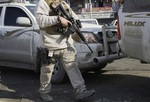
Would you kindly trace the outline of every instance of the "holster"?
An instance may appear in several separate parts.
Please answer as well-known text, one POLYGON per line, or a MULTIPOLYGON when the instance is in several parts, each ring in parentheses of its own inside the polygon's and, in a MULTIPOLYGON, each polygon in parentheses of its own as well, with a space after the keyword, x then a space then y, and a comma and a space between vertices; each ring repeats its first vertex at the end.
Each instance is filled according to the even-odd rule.
POLYGON ((40 47, 39 49, 38 47, 38 50, 41 61, 42 64, 47 64, 48 54, 48 49, 40 47))
POLYGON ((44 48, 40 47, 39 49, 38 47, 39 56, 40 54, 41 63, 44 64, 48 64, 52 63, 55 64, 56 62, 55 58, 54 57, 50 57, 48 56, 49 50, 46 48, 44 48))

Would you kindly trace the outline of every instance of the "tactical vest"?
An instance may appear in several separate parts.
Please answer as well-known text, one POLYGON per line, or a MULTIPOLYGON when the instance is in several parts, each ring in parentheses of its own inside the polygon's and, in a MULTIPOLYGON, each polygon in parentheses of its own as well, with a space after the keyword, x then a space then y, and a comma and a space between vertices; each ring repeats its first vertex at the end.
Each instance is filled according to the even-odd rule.
MULTIPOLYGON (((52 4, 57 7, 61 2, 65 9, 68 9, 70 11, 70 9, 67 4, 63 0, 45 0, 45 1, 49 5, 49 8, 51 4, 52 4)), ((41 30, 45 30, 47 34, 48 33, 48 34, 54 34, 54 35, 57 33, 57 26, 55 25, 54 26, 50 26, 50 27, 43 28, 41 30)), ((49 12, 49 16, 55 16, 55 15, 58 16, 58 15, 55 14, 52 10, 50 10, 50 12, 49 12)), ((51 8, 50 9, 51 9, 51 8)))

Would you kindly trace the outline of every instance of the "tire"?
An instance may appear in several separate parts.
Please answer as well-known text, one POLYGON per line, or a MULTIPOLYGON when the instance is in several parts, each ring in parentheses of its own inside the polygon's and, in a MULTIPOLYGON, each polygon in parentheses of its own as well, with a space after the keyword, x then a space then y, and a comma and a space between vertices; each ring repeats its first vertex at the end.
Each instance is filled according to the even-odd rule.
POLYGON ((56 63, 57 64, 55 64, 53 73, 52 78, 52 82, 55 83, 59 83, 63 82, 64 79, 66 74, 64 69, 62 65, 58 59, 56 63))

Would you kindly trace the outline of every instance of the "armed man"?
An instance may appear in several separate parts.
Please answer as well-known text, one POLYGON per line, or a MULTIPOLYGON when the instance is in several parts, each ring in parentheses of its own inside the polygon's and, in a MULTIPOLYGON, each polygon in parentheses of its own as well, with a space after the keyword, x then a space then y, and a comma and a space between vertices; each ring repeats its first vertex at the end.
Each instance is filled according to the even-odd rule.
POLYGON ((44 101, 48 102, 52 102, 54 100, 53 99, 50 94, 51 86, 51 80, 53 69, 54 71, 55 59, 60 60, 69 78, 74 90, 76 99, 77 101, 81 101, 86 99, 90 97, 95 94, 95 90, 87 90, 86 87, 85 82, 78 67, 77 66, 75 61, 76 57, 76 50, 74 46, 74 42, 72 38, 72 34, 69 33, 75 33, 71 31, 68 31, 70 27, 69 26, 73 23, 61 15, 57 14, 55 11, 56 7, 57 8, 60 3, 67 12, 69 16, 70 14, 75 20, 79 20, 77 16, 65 1, 61 0, 39 0, 36 10, 36 18, 38 23, 40 27, 41 33, 43 36, 43 40, 44 44, 43 45, 44 49, 47 49, 46 53, 47 57, 46 57, 48 61, 41 61, 43 62, 42 64, 40 78, 40 88, 39 90, 41 99, 44 101))

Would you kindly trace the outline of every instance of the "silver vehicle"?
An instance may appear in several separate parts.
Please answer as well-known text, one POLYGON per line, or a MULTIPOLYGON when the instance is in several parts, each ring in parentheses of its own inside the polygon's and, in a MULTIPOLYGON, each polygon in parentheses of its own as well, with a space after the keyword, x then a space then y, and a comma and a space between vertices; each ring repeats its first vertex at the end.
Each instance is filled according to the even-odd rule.
POLYGON ((143 62, 147 62, 150 63, 150 28, 149 30, 150 22, 150 0, 124 0, 124 3, 119 10, 118 16, 119 16, 118 23, 119 21, 119 34, 119 45, 121 48, 122 52, 123 52, 129 56, 140 60, 143 62))
MULTIPOLYGON (((39 30, 39 27, 36 21, 34 14, 35 4, 17 3, 1 3, 0 6, 0 66, 8 66, 12 68, 20 68, 33 70, 37 72, 39 71, 41 64, 41 62, 37 48, 42 47, 43 42, 42 41, 42 37, 39 30)), ((89 50, 87 46, 81 41, 80 40, 75 42, 75 45, 77 49, 77 62, 78 66, 81 70, 82 71, 93 70, 97 72, 106 66, 108 62, 107 63, 106 59, 109 59, 107 55, 107 58, 105 54, 106 47, 104 47, 104 43, 103 39, 102 28, 100 25, 92 25, 88 24, 90 25, 83 25, 83 29, 82 27, 81 30, 86 39, 89 44, 89 45, 93 51, 93 53, 89 50), (104 62, 101 61, 99 62, 100 57, 102 57, 102 61, 104 58, 106 60, 104 62), (90 42, 89 38, 95 39, 94 40, 94 42, 90 42), (96 62, 97 63, 93 62, 93 59, 98 57, 98 61, 96 58, 96 62)), ((58 60, 57 62, 53 74, 52 81, 55 82, 61 82, 65 76, 65 72, 58 60)), ((110 52, 106 54, 112 55, 116 55, 116 49, 117 37, 115 36, 108 36, 108 44, 107 53, 108 51, 110 52)), ((115 59, 111 59, 111 61, 113 60, 115 59)))
POLYGON ((6 3, 2 3, 1 5, 0 3, 0 65, 5 66, 17 67, 22 68, 32 69, 37 71, 37 70, 39 66, 37 66, 38 64, 39 58, 38 60, 37 47, 41 47, 41 36, 39 33, 39 27, 36 22, 36 20, 34 16, 30 11, 31 9, 31 11, 34 9, 35 5, 28 4, 24 4, 10 3, 11 4, 6 3))

